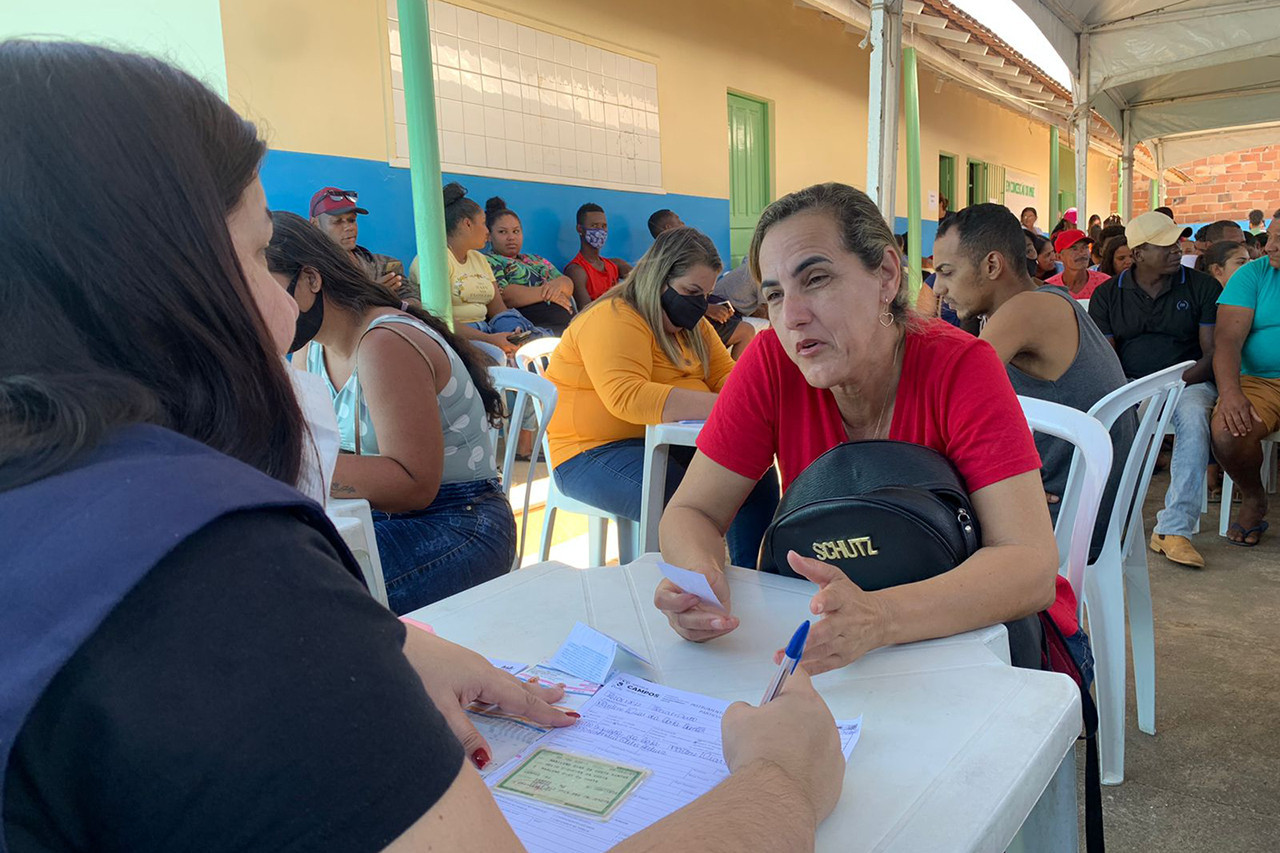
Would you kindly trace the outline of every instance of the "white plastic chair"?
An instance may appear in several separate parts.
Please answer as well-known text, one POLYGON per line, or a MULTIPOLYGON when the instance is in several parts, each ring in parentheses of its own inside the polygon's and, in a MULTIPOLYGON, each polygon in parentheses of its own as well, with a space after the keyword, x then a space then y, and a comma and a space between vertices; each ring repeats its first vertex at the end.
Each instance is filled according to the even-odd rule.
MULTIPOLYGON (((1277 486, 1273 474, 1274 453, 1275 445, 1280 442, 1280 431, 1265 436, 1262 440, 1263 459, 1262 468, 1263 483, 1268 492, 1274 492, 1277 486)), ((1223 483, 1219 517, 1219 535, 1226 538, 1230 524, 1234 487, 1232 478, 1224 470, 1223 483)))
MULTIPOLYGON (((638 556, 639 524, 610 514, 598 508, 564 495, 558 488, 551 468, 549 446, 544 436, 543 456, 548 460, 549 480, 547 499, 545 507, 540 560, 549 560, 552 532, 556 512, 561 510, 586 516, 588 520, 589 565, 603 565, 605 561, 607 526, 611 520, 617 527, 620 564, 629 563, 638 556)), ((560 338, 544 337, 529 342, 518 349, 515 355, 516 362, 520 369, 544 376, 552 353, 560 342, 560 338)))
MULTIPOLYGON (((488 369, 498 392, 514 392, 514 401, 504 420, 509 438, 506 444, 501 472, 503 487, 509 499, 514 485, 514 472, 516 461, 517 442, 514 437, 520 431, 518 425, 524 423, 524 417, 528 404, 532 401, 536 423, 533 446, 526 481, 521 528, 518 547, 512 570, 519 569, 525 551, 532 485, 543 443, 546 427, 556 407, 557 391, 554 384, 542 377, 522 369, 493 366, 488 369)), ((495 428, 491 432, 496 448, 497 432, 495 428)))
POLYGON ((1050 435, 1068 442, 1075 448, 1066 484, 1060 497, 1055 533, 1059 555, 1059 574, 1067 578, 1076 596, 1078 618, 1084 601, 1084 580, 1095 522, 1112 464, 1113 450, 1110 435, 1093 416, 1067 406, 1020 395, 1019 400, 1032 431, 1050 435))
POLYGON ((388 597, 369 504, 365 499, 331 499, 326 504, 326 512, 359 564, 372 597, 384 606, 388 606, 388 597))
POLYGON ((1129 383, 1099 400, 1090 411, 1108 432, 1121 415, 1140 407, 1137 429, 1118 487, 1100 556, 1086 568, 1084 601, 1095 664, 1099 717, 1102 782, 1111 786, 1123 782, 1126 672, 1125 623, 1126 599, 1134 662, 1135 685, 1140 731, 1154 735, 1155 685, 1154 631, 1143 508, 1160 445, 1183 389, 1182 373, 1194 363, 1187 361, 1129 383))
POLYGON ((544 337, 530 341, 518 348, 515 354, 516 365, 523 370, 531 370, 539 376, 543 376, 551 354, 559 344, 561 339, 557 337, 544 337))

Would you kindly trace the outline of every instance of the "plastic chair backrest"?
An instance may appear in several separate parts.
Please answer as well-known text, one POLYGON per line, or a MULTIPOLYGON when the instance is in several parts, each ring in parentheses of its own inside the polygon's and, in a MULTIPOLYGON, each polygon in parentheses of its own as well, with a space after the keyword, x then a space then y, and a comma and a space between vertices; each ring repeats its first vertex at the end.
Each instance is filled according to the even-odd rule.
POLYGON ((519 566, 524 552, 533 480, 540 453, 549 459, 549 447, 546 437, 546 428, 555 409, 557 400, 557 389, 549 380, 523 369, 495 366, 488 369, 498 392, 514 392, 515 398, 510 411, 504 419, 507 427, 507 439, 502 468, 503 487, 509 497, 512 487, 518 436, 527 406, 531 400, 537 422, 525 490, 522 519, 522 526, 515 566, 519 566))
POLYGON ((1129 554, 1134 544, 1132 540, 1142 529, 1142 510, 1161 443, 1185 384, 1181 376, 1195 362, 1187 361, 1130 382, 1099 400, 1089 411, 1109 432, 1119 416, 1137 407, 1139 423, 1118 487, 1102 551, 1129 554))
POLYGON ((540 376, 544 375, 551 354, 561 341, 560 337, 542 337, 529 342, 518 348, 515 354, 515 361, 520 369, 535 372, 540 376))
POLYGON ((1078 617, 1080 604, 1084 601, 1084 576, 1097 514, 1111 468, 1113 453, 1112 443, 1107 429, 1093 416, 1073 408, 1043 400, 1020 396, 1019 400, 1032 431, 1050 435, 1071 443, 1075 448, 1066 485, 1060 499, 1055 535, 1059 554, 1059 573, 1066 577, 1076 595, 1078 617))

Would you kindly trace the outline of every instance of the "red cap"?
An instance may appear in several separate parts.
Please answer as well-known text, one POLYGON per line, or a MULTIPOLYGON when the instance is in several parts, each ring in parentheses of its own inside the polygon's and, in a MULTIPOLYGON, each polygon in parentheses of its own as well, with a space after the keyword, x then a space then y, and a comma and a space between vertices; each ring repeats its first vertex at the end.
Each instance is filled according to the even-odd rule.
POLYGON ((324 187, 312 196, 310 204, 310 216, 314 217, 321 214, 336 215, 353 211, 359 214, 368 214, 367 210, 358 206, 358 194, 353 191, 348 191, 333 187, 324 187))
POLYGON ((1055 251, 1060 252, 1082 241, 1092 242, 1091 238, 1081 230, 1075 229, 1067 229, 1058 233, 1054 240, 1054 245, 1055 251))

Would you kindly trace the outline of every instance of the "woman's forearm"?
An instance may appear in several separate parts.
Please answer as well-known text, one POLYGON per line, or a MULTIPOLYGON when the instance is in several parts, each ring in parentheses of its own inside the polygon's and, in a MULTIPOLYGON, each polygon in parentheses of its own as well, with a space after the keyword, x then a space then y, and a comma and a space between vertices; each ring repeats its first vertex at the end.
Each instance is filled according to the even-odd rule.
POLYGON ((718 395, 712 392, 700 391, 678 388, 673 388, 666 399, 662 412, 662 421, 667 422, 682 420, 703 420, 709 417, 718 395))
POLYGON ((544 301, 542 297, 542 288, 516 284, 509 284, 502 291, 502 296, 506 307, 518 308, 544 301))
POLYGON ((1056 553, 1028 545, 1011 544, 984 547, 955 569, 927 580, 873 592, 886 607, 883 646, 947 636, 1021 618, 1047 608, 1055 598, 1056 553))
POLYGON ((725 534, 709 516, 695 508, 671 503, 663 512, 659 526, 660 549, 664 559, 671 564, 706 574, 725 569, 725 534))
POLYGON ((612 848, 613 853, 643 853, 647 851, 695 850, 707 853, 736 853, 743 850, 786 853, 813 850, 817 823, 812 808, 789 775, 775 765, 761 760, 741 768, 707 794, 612 848))
POLYGON ((373 508, 387 513, 409 512, 424 509, 432 503, 438 491, 440 483, 438 474, 434 479, 414 478, 395 458, 384 456, 361 456, 345 453, 338 456, 331 487, 331 495, 336 498, 366 498, 373 508))

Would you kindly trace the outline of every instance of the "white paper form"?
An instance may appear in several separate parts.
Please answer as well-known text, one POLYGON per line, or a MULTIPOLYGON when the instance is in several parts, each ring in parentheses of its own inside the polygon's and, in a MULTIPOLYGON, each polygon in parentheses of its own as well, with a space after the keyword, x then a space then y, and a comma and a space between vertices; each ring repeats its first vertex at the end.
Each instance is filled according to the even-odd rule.
MULTIPOLYGON (((583 717, 572 727, 554 730, 538 741, 539 745, 649 769, 653 773, 606 822, 586 818, 518 798, 499 795, 496 800, 520 839, 531 852, 593 853, 603 851, 684 806, 711 789, 729 775, 723 760, 720 721, 728 702, 659 685, 619 673, 610 680, 583 709, 583 717)), ((847 737, 856 740, 856 729, 845 723, 841 730, 842 744, 847 737)), ((497 772, 489 777, 491 782, 501 776, 497 772)))

